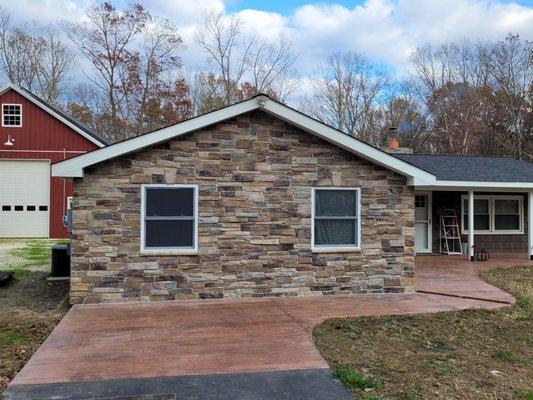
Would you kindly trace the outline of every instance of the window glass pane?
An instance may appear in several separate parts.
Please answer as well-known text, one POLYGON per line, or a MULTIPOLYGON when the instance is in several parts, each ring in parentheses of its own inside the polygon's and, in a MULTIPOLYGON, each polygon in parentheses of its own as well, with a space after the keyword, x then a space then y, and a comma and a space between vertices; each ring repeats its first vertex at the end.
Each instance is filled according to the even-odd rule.
POLYGON ((426 221, 428 218, 428 213, 427 200, 426 202, 427 196, 425 195, 419 195, 415 196, 415 221, 426 221))
POLYGON ((495 213, 498 214, 514 214, 512 213, 518 214, 519 210, 519 201, 515 199, 495 199, 495 213))
POLYGON ((495 218, 495 229, 498 230, 519 230, 520 228, 519 216, 517 215, 496 215, 495 218))
POLYGON ((426 195, 416 195, 415 198, 415 207, 425 207, 426 205, 426 195))
MULTIPOLYGON (((474 212, 477 214, 488 214, 489 212, 489 200, 487 199, 475 199, 474 202, 474 212)), ((469 204, 468 199, 464 199, 464 213, 467 214, 469 209, 469 204)))
POLYGON ((490 219, 489 215, 475 215, 474 218, 474 226, 475 230, 489 230, 490 228, 490 219))
POLYGON ((357 193, 353 190, 315 190, 315 216, 356 216, 356 201, 357 193))
POLYGON ((190 220, 145 220, 145 247, 194 247, 193 239, 194 237, 194 221, 190 220))
POLYGON ((329 219, 327 220, 315 220, 315 245, 356 245, 357 242, 356 219, 342 220, 329 219))
POLYGON ((146 188, 146 216, 193 216, 194 207, 193 203, 194 195, 194 188, 146 188))
MULTIPOLYGON (((483 230, 488 231, 490 228, 490 216, 488 215, 481 215, 475 214, 474 217, 474 226, 475 230, 483 230)), ((468 219, 468 215, 465 214, 463 217, 463 223, 466 231, 469 229, 468 219)))
POLYGON ((478 200, 474 200, 474 212, 477 214, 488 214, 489 212, 489 200, 487 199, 482 199, 478 200))

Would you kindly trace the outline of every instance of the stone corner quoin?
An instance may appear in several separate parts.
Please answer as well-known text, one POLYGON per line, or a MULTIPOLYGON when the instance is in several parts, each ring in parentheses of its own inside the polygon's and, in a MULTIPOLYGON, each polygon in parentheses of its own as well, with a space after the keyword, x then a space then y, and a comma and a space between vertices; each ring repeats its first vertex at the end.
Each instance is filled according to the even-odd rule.
POLYGON ((106 161, 85 169, 85 178, 74 180, 71 291, 71 303, 123 302, 209 298, 238 298, 272 296, 307 296, 331 294, 406 292, 414 292, 414 189, 406 185, 406 178, 369 162, 261 111, 254 111, 235 118, 123 157, 106 161), (158 256, 140 254, 141 184, 199 184, 199 236, 198 255, 158 256), (346 253, 311 253, 311 187, 361 187, 361 251, 346 253))

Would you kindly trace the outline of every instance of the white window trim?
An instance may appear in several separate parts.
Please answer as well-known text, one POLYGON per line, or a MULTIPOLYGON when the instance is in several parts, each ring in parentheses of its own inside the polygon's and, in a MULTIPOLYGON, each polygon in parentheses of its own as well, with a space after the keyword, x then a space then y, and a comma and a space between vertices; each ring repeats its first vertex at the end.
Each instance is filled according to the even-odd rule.
MULTIPOLYGON (((489 230, 475 230, 474 233, 479 234, 495 235, 502 234, 506 235, 517 234, 524 234, 524 211, 523 198, 522 196, 504 195, 474 195, 474 200, 485 199, 489 200, 489 230), (518 207, 519 213, 519 230, 495 230, 495 200, 517 200, 519 203, 518 207)), ((468 234, 468 229, 465 229, 464 222, 465 211, 464 200, 469 198, 467 195, 461 195, 461 234, 468 234)))
MULTIPOLYGON (((2 113, 1 118, 1 126, 4 127, 8 127, 15 128, 22 127, 22 121, 23 111, 22 104, 18 103, 2 103, 1 112, 2 113), (20 108, 20 124, 18 125, 8 125, 4 124, 4 106, 19 106, 20 108)), ((11 114, 6 114, 9 115, 13 115, 11 114)))
POLYGON ((141 186, 141 227, 140 250, 141 254, 148 255, 198 255, 198 219, 199 221, 198 210, 199 194, 198 185, 186 184, 146 184, 141 186), (176 247, 154 248, 145 248, 145 217, 146 195, 146 190, 151 188, 165 188, 169 189, 174 188, 190 188, 194 189, 193 209, 194 223, 194 231, 193 239, 194 243, 193 247, 176 247))
POLYGON ((311 213, 312 217, 311 224, 311 251, 315 253, 335 253, 361 251, 361 187, 313 187, 311 191, 311 213), (357 224, 356 228, 357 234, 357 243, 355 246, 349 245, 340 245, 336 246, 322 245, 315 245, 315 196, 317 190, 343 190, 356 191, 357 198, 356 202, 357 210, 357 224))

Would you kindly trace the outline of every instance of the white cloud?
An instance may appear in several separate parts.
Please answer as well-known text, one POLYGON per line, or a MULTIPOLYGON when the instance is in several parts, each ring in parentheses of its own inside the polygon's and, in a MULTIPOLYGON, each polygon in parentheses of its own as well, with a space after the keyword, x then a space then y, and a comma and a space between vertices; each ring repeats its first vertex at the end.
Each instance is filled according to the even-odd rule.
POLYGON ((219 12, 224 11, 224 0, 143 0, 145 1, 140 1, 148 11, 155 15, 158 15, 169 19, 181 26, 188 26, 197 24, 202 14, 206 10, 213 10, 219 12))
POLYGON ((54 23, 63 20, 69 20, 74 21, 82 19, 85 8, 89 5, 88 1, 84 2, 69 0, 2 0, 1 5, 10 12, 14 20, 19 21, 36 21, 45 24, 54 23))
MULTIPOLYGON (((283 31, 293 41, 300 56, 297 65, 300 74, 305 77, 316 69, 321 60, 334 51, 352 50, 360 52, 377 61, 386 63, 401 74, 407 70, 409 53, 418 46, 426 42, 437 43, 462 38, 503 39, 508 32, 518 33, 525 39, 533 40, 533 8, 499 0, 367 0, 361 5, 350 7, 332 3, 312 2, 297 8, 289 15, 268 11, 249 9, 240 10, 238 14, 247 28, 252 29, 267 38, 273 38, 283 31)), ((223 0, 143 0, 143 5, 153 14, 170 19, 176 24, 187 48, 183 55, 185 64, 192 68, 205 62, 205 57, 193 41, 193 34, 205 9, 227 12, 223 0)), ((62 19, 79 19, 90 0, 2 0, 2 4, 18 19, 33 19, 50 23, 62 19)), ((118 8, 122 7, 126 0, 114 0, 118 8)))
POLYGON ((303 6, 296 10, 290 21, 297 33, 300 51, 307 56, 301 68, 308 68, 335 50, 349 50, 358 51, 378 61, 385 62, 401 72, 405 71, 409 53, 418 46, 427 42, 438 43, 461 38, 482 39, 503 39, 508 32, 518 32, 526 39, 533 39, 533 9, 515 4, 486 0, 367 0, 364 4, 350 9, 340 5, 311 4, 303 6))
POLYGON ((238 12, 238 15, 246 29, 253 31, 267 39, 275 39, 280 33, 288 30, 288 26, 287 26, 289 19, 275 12, 269 12, 250 9, 246 9, 238 12))

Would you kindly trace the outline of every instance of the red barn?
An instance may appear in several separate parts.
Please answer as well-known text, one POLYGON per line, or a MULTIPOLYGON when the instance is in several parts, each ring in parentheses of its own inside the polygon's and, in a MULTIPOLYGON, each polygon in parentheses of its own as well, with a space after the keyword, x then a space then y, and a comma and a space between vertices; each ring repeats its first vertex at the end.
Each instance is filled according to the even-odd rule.
POLYGON ((67 237, 67 232, 60 221, 68 206, 69 199, 72 195, 72 182, 50 176, 50 164, 105 146, 105 140, 38 97, 25 89, 10 84, 0 89, 0 116, 1 120, 0 133, 0 237, 28 237, 61 238, 67 237))

